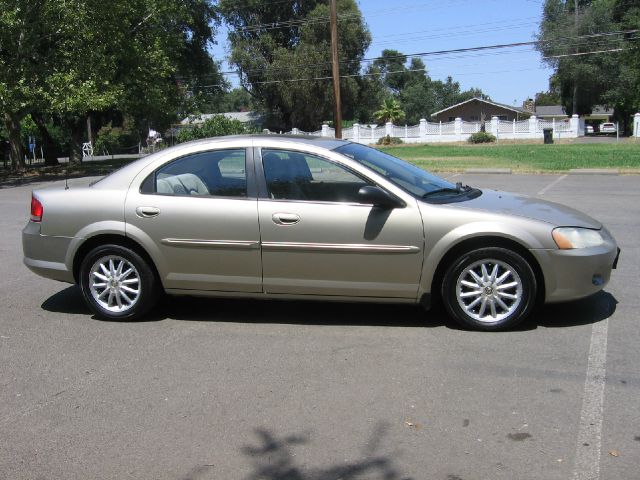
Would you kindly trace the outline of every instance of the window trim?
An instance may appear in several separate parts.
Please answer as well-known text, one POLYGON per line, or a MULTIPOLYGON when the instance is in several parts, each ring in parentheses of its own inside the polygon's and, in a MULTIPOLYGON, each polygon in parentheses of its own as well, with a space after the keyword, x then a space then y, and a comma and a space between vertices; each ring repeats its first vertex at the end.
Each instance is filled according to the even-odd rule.
POLYGON ((234 148, 229 148, 209 149, 193 152, 186 153, 177 157, 172 158, 158 166, 149 174, 144 179, 140 184, 139 191, 140 195, 152 195, 165 197, 184 198, 196 198, 236 200, 256 200, 258 196, 258 192, 254 164, 254 149, 247 147, 238 147, 234 148), (156 176, 159 171, 171 164, 190 156, 208 153, 216 153, 224 151, 245 151, 245 157, 246 196, 198 195, 191 196, 187 195, 179 195, 160 193, 157 192, 157 187, 156 176), (145 189, 147 182, 151 183, 152 191, 145 189))
POLYGON ((262 160, 262 150, 271 151, 294 152, 309 156, 313 156, 338 166, 364 181, 371 186, 375 186, 384 190, 397 198, 397 196, 371 178, 349 167, 349 166, 314 152, 310 152, 303 150, 298 150, 291 148, 254 147, 254 160, 255 172, 258 188, 258 200, 266 200, 274 202, 297 202, 311 204, 340 205, 372 207, 372 204, 367 204, 356 202, 343 202, 337 201, 315 200, 289 199, 274 199, 269 196, 262 160))

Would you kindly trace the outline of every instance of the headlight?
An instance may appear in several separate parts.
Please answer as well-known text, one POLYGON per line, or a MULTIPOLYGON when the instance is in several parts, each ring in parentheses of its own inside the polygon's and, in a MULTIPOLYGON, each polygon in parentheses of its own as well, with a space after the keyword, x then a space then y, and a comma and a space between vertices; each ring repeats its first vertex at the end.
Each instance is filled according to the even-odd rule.
POLYGON ((602 245, 604 243, 604 239, 600 231, 590 229, 571 227, 562 227, 552 230, 552 236, 559 249, 570 249, 594 247, 602 245))

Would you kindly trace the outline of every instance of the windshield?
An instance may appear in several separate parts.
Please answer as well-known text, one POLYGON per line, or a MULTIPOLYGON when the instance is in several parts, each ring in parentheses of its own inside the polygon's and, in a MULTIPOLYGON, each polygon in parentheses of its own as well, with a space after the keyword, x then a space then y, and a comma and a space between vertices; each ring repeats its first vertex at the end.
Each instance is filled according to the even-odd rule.
POLYGON ((460 191, 455 185, 393 156, 363 145, 355 143, 350 143, 339 147, 334 150, 364 165, 382 175, 398 186, 418 197, 424 198, 433 192, 451 195, 460 191))

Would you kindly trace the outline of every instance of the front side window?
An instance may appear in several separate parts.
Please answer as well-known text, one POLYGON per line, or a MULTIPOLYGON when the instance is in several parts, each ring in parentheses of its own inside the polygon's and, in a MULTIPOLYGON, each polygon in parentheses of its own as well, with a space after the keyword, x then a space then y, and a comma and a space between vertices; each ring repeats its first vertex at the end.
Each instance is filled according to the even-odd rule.
POLYGON ((422 197, 436 191, 454 191, 456 186, 415 166, 383 152, 357 143, 348 143, 334 150, 366 166, 417 197, 422 197))
POLYGON ((262 161, 269 198, 278 199, 328 202, 339 202, 358 203, 358 192, 361 187, 371 184, 340 165, 319 157, 294 151, 274 150, 263 149, 262 154, 262 161))
POLYGON ((143 193, 154 193, 175 196, 206 196, 247 197, 246 158, 244 149, 203 152, 185 156, 162 167, 154 174, 152 182, 146 182, 143 186, 143 193), (145 185, 149 185, 153 191, 145 191, 145 185))

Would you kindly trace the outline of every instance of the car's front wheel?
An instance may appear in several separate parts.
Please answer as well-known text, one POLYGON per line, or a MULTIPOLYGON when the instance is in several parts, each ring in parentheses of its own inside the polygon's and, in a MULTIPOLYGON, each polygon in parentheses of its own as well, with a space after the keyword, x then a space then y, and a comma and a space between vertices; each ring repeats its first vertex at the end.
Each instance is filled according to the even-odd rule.
POLYGON ((474 250, 462 255, 452 263, 445 274, 442 286, 442 296, 445 307, 450 315, 464 326, 480 330, 498 330, 512 327, 526 319, 535 304, 537 284, 535 276, 529 263, 520 255, 512 250, 491 247, 474 250))
POLYGON ((159 286, 153 271, 145 260, 133 250, 119 245, 103 245, 95 248, 88 253, 83 260, 80 269, 80 284, 83 295, 88 305, 98 317, 113 320, 135 320, 147 313, 156 303, 159 293, 159 286))

